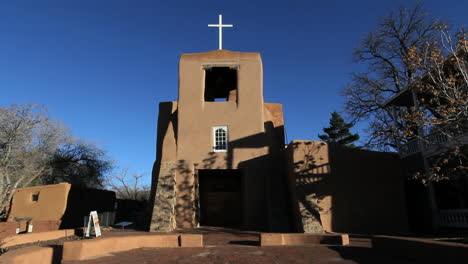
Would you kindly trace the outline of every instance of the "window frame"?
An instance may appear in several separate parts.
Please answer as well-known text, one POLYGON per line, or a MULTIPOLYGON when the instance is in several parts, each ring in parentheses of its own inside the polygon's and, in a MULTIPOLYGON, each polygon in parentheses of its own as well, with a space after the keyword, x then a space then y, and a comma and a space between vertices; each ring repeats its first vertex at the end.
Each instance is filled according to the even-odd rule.
POLYGON ((35 193, 32 193, 31 196, 31 201, 34 202, 38 202, 39 198, 39 192, 35 193))
POLYGON ((215 126, 212 128, 213 150, 215 152, 227 152, 228 150, 229 135, 227 126, 215 126), (223 129, 225 133, 226 136, 225 140, 225 149, 216 149, 217 145, 216 138, 216 131, 219 129, 223 129))

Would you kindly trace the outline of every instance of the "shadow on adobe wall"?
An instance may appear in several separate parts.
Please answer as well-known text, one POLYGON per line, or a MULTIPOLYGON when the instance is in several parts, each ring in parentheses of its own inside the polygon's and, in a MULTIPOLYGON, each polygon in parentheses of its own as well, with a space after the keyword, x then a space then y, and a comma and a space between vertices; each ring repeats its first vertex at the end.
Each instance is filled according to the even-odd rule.
MULTIPOLYGON (((210 151, 196 169, 223 169, 218 165, 223 162, 229 170, 235 166, 235 150, 244 148, 251 149, 267 148, 267 154, 239 162, 236 168, 242 170, 244 179, 244 190, 247 194, 244 204, 249 216, 244 221, 246 229, 274 232, 304 231, 300 216, 306 214, 320 222, 326 231, 368 234, 399 234, 408 232, 404 191, 404 177, 402 173, 399 157, 395 154, 344 148, 340 146, 311 141, 293 141, 284 151, 284 127, 276 127, 270 122, 265 122, 265 132, 234 140, 229 142, 229 151, 225 157, 210 151), (287 207, 291 199, 292 206, 287 207), (294 221, 290 221, 291 215, 294 221)), ((179 160, 175 169, 180 177, 177 186, 179 201, 175 207, 178 226, 193 227, 199 216, 196 216, 198 200, 196 186, 191 180, 198 171, 193 172, 185 160, 179 160)), ((155 162, 155 170, 158 170, 159 163, 155 162)), ((150 199, 154 199, 154 190, 150 199)))
POLYGON ((63 247, 63 245, 51 245, 47 247, 51 247, 53 249, 52 262, 51 264, 58 264, 62 263, 63 247))
POLYGON ((66 210, 62 218, 60 229, 76 228, 84 226, 84 217, 89 215, 91 211, 96 211, 99 213, 116 211, 114 208, 116 199, 115 192, 105 190, 91 189, 76 187, 72 186, 69 193, 66 210))
POLYGON ((194 210, 192 209, 196 207, 196 199, 194 199, 194 185, 191 181, 193 174, 185 160, 179 160, 176 167, 177 173, 181 181, 177 182, 176 191, 179 195, 176 195, 180 201, 176 202, 175 208, 176 218, 179 222, 177 224, 178 228, 181 224, 185 227, 189 227, 194 224, 196 217, 194 210))
MULTIPOLYGON (((208 170, 223 169, 219 164, 225 164, 224 168, 233 169, 234 165, 234 156, 237 149, 256 149, 267 148, 267 154, 239 162, 236 169, 242 170, 244 191, 248 193, 248 201, 244 201, 244 205, 251 215, 243 228, 253 230, 284 232, 290 231, 288 216, 287 203, 288 199, 284 169, 284 130, 283 126, 274 127, 273 123, 269 121, 264 123, 265 132, 230 141, 227 154, 223 157, 214 152, 209 152, 196 169, 208 170)), ((183 160, 178 160, 175 169, 178 175, 177 189, 179 201, 175 207, 177 221, 180 228, 180 222, 184 222, 183 226, 193 226, 193 222, 200 217, 196 215, 198 200, 196 186, 190 181, 198 171, 192 172, 189 165, 183 160)), ((153 186, 157 186, 160 164, 159 160, 154 164, 153 175, 153 186)), ((152 188, 150 207, 154 204, 156 188, 152 188)), ((157 154, 161 154, 162 146, 158 146, 157 154)), ((165 131, 158 131, 159 135, 165 131)))
POLYGON ((374 234, 398 234, 407 233, 408 229, 404 196, 404 177, 402 173, 399 157, 394 154, 347 148, 337 145, 314 141, 293 141, 286 150, 289 162, 289 182, 293 196, 293 212, 296 231, 303 232, 305 228, 302 218, 306 215, 310 215, 319 220, 326 231, 349 233, 374 234))
POLYGON ((331 174, 326 190, 331 193, 333 213, 332 218, 332 229, 339 232, 385 234, 404 234, 408 232, 408 226, 404 190, 404 178, 398 154, 344 148, 338 145, 329 145, 329 154, 331 174))
POLYGON ((285 151, 288 166, 286 175, 289 177, 289 192, 291 196, 291 214, 295 220, 293 223, 295 232, 322 232, 321 228, 316 225, 323 225, 320 214, 330 208, 322 208, 320 204, 326 195, 318 186, 319 182, 323 183, 327 181, 329 177, 329 163, 318 155, 324 143, 317 143, 309 141, 302 142, 294 142, 290 143, 285 151))

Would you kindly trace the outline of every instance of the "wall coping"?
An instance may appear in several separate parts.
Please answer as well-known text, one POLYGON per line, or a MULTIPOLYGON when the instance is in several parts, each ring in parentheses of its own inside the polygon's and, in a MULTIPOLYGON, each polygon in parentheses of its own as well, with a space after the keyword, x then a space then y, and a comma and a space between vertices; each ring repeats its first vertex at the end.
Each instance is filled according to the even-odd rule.
POLYGON ((54 263, 54 257, 59 257, 54 255, 54 248, 52 247, 30 246, 32 247, 28 247, 7 252, 0 256, 0 263, 17 264, 31 263, 40 264, 47 264, 54 263))
POLYGON ((203 234, 151 234, 147 235, 143 235, 116 236, 110 237, 101 237, 93 239, 88 239, 76 241, 65 242, 63 246, 63 261, 74 260, 83 260, 106 255, 115 252, 126 251, 139 248, 156 248, 179 247, 203 247, 203 234))
POLYGON ((260 246, 277 246, 300 245, 314 245, 318 244, 331 245, 349 245, 349 234, 320 234, 298 233, 260 233, 260 246))
POLYGON ((42 241, 52 240, 61 238, 74 235, 76 231, 73 229, 64 229, 60 230, 41 232, 37 232, 22 234, 18 234, 4 237, 0 239, 0 244, 1 242, 0 248, 4 248, 18 245, 23 244, 32 243, 42 241))

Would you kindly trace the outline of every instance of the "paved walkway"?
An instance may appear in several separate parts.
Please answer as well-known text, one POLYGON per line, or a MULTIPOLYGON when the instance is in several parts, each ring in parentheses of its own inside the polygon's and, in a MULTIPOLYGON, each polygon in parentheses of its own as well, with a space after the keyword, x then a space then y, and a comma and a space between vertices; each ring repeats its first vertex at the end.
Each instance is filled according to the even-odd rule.
MULTIPOLYGON (((67 261, 62 264, 92 264, 97 263, 104 264, 131 263, 144 264, 156 263, 201 264, 252 264, 256 263, 269 264, 291 263, 336 264, 411 264, 417 263, 408 260, 384 255, 371 248, 370 238, 361 237, 352 237, 350 246, 320 246, 316 245, 304 246, 259 247, 259 237, 257 232, 250 232, 224 229, 214 230, 210 229, 193 231, 204 234, 204 248, 145 248, 116 253, 98 258, 82 261, 67 261)), ((126 234, 109 234, 112 235, 130 235, 131 231, 126 234)), ((183 231, 189 233, 192 231, 183 231)))

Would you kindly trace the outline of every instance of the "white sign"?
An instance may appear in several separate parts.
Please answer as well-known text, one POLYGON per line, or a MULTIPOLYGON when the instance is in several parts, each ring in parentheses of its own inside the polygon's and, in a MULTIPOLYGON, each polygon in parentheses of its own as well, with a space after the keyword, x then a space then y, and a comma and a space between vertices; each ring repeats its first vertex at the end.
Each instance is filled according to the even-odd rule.
POLYGON ((93 225, 96 237, 102 236, 101 235, 101 233, 97 211, 91 211, 90 214, 86 231, 86 237, 89 237, 90 235, 91 223, 92 221, 93 225))

